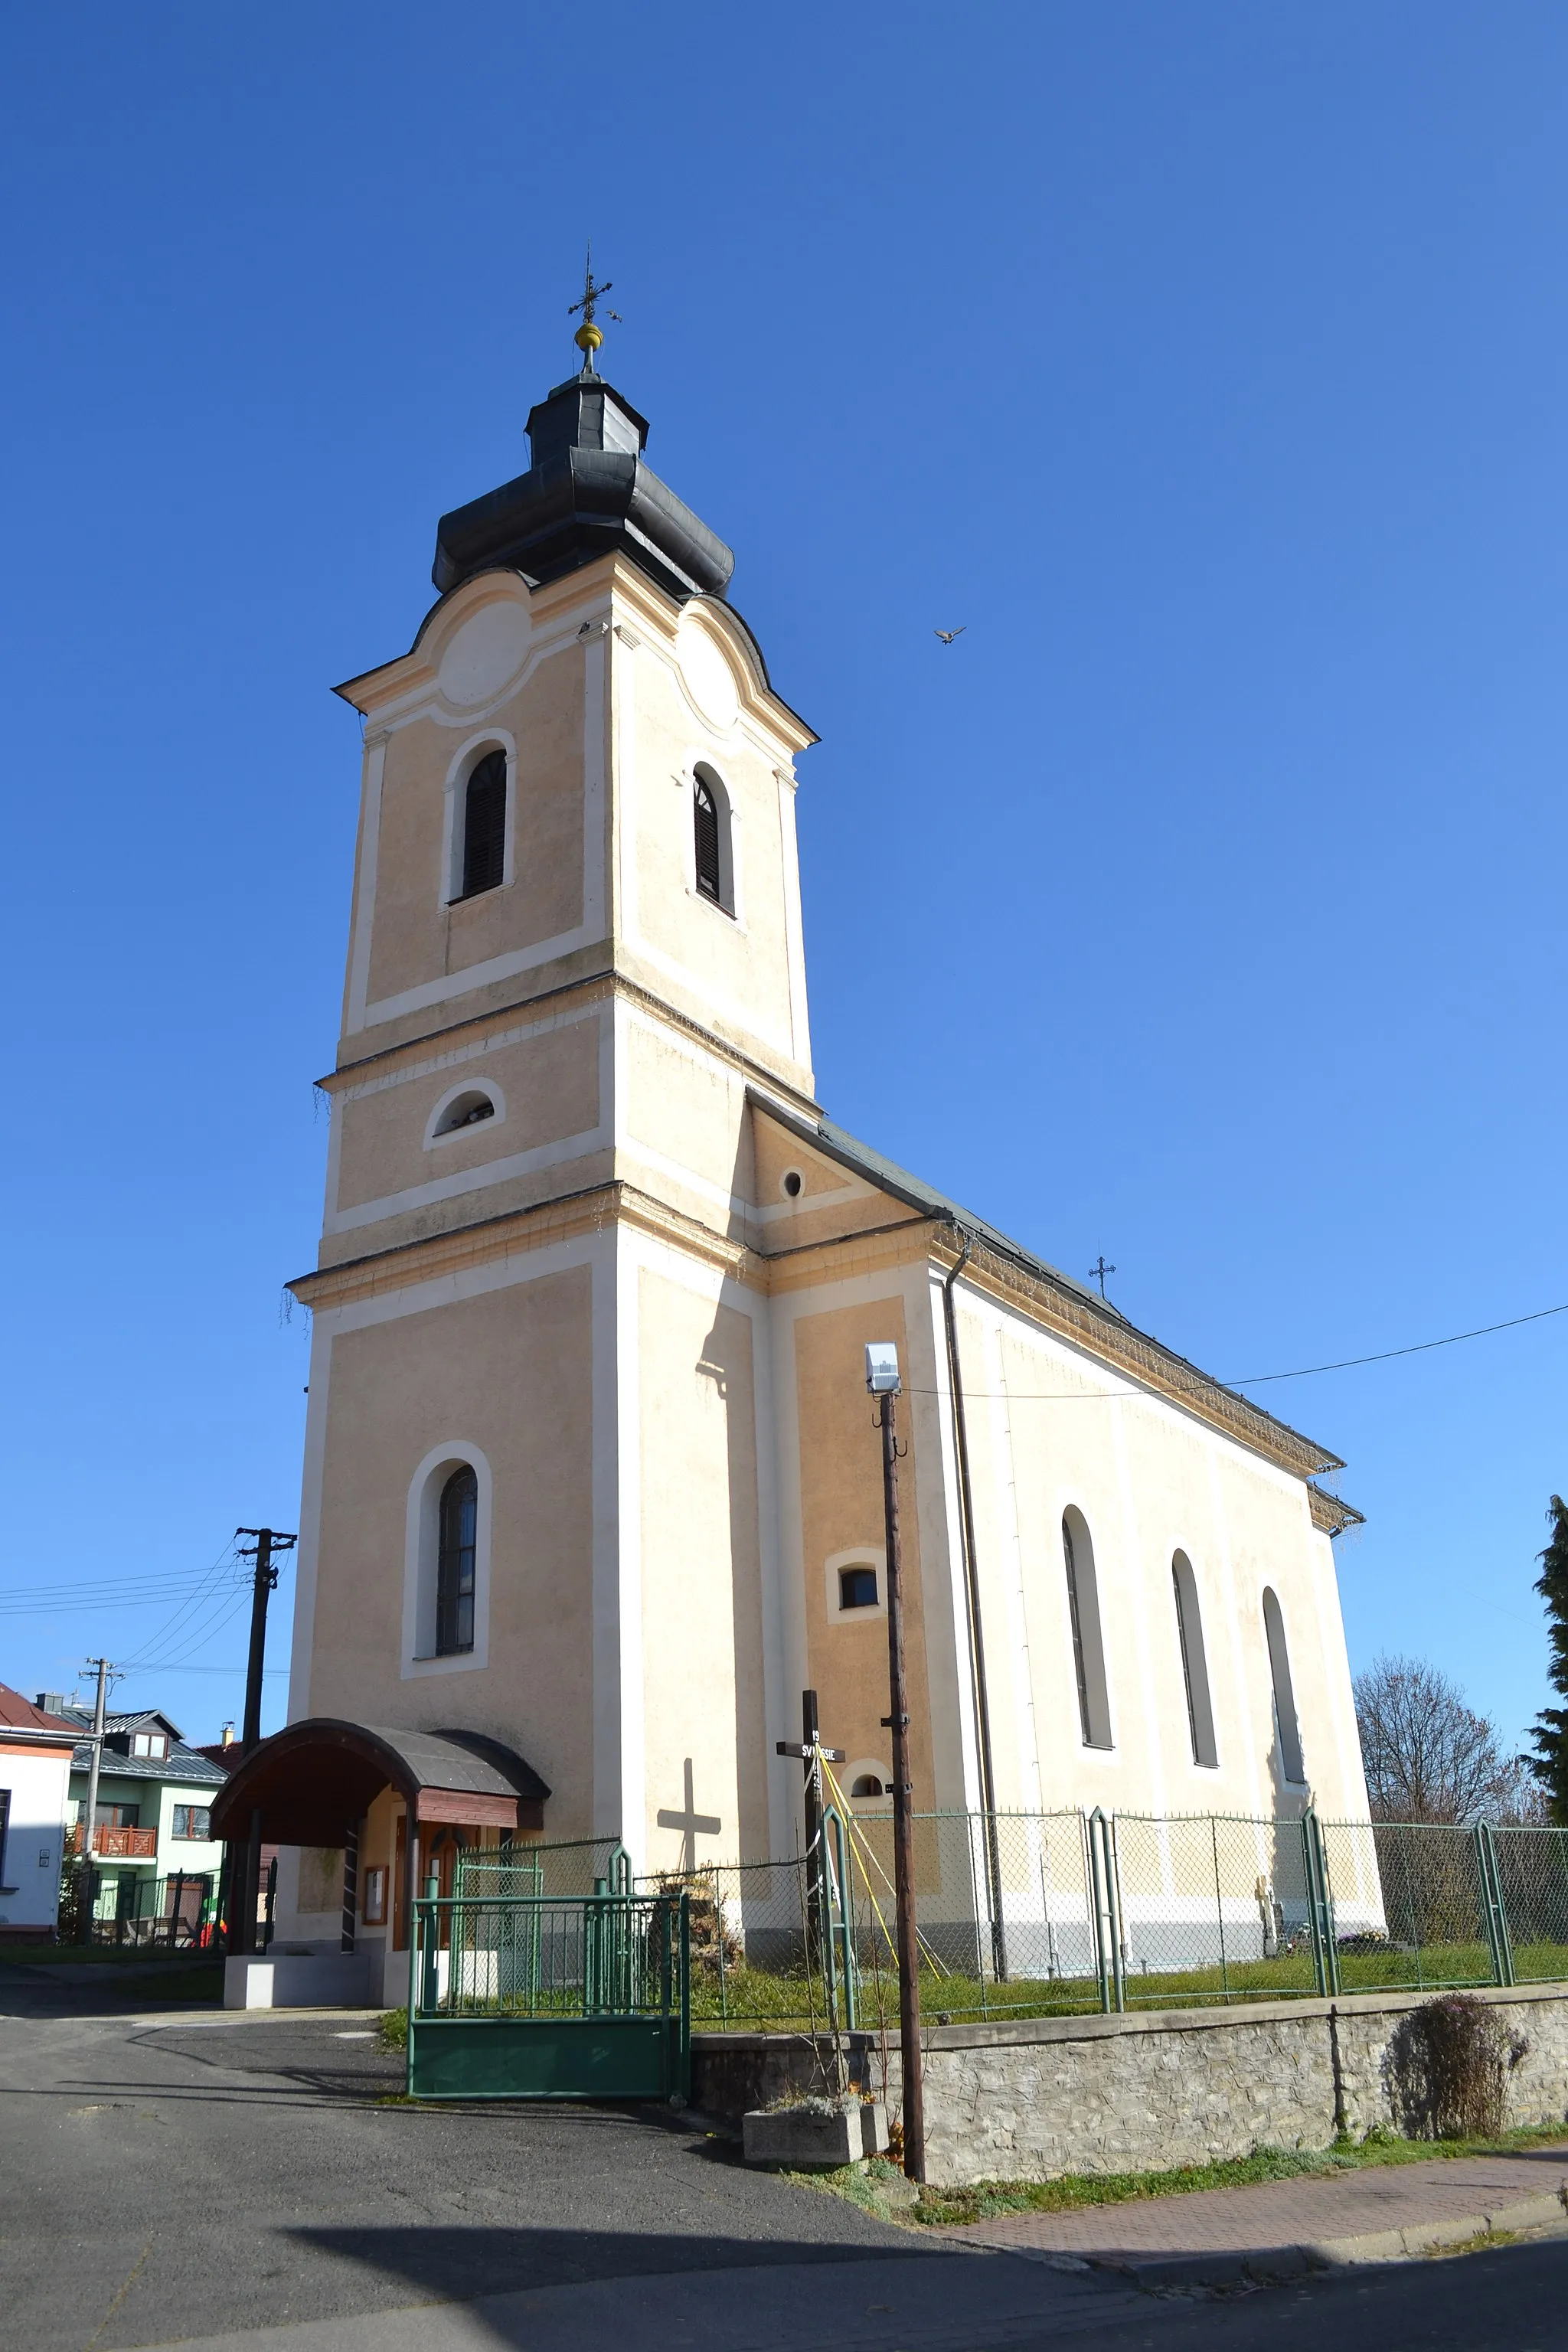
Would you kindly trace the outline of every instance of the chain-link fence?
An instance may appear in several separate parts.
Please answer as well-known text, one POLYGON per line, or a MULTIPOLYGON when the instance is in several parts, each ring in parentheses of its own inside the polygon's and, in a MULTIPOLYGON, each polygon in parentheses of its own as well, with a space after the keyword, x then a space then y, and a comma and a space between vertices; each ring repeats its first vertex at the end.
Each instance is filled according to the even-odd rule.
POLYGON ((1118 1813, 1109 1818, 1102 1836, 1109 1848, 1115 1915, 1114 1964, 1119 1964, 1122 2005, 1176 2005, 1308 1994, 1316 1990, 1310 1918, 1310 1894, 1301 1821, 1220 1816, 1158 1817, 1118 1813))
POLYGON ((1331 1990, 1434 1990, 1508 1980, 1496 1949, 1497 1916, 1486 1836, 1475 1829, 1451 1824, 1323 1822, 1320 1827, 1331 1916, 1331 1990))
POLYGON ((1568 1980, 1568 1832, 1559 1829, 1502 1826, 1489 1832, 1499 1885, 1499 1896, 1510 1946, 1510 1972, 1514 1981, 1568 1980))
POLYGON ((834 1824, 829 1821, 825 1837, 826 1869, 805 1857, 746 1864, 724 1864, 647 1874, 634 1882, 638 1895, 689 1895, 691 2016, 694 2027, 712 2031, 823 2031, 843 2013, 844 1941, 834 1824))
MULTIPOLYGON (((1082 1813, 974 1815, 952 1812, 916 1816, 914 1826, 916 1918, 921 1946, 923 2003, 936 2015, 958 2021, 993 2015, 1100 2006, 1098 1953, 1088 1827, 1082 1813)), ((862 1997, 873 2022, 897 2021, 898 1996, 895 1959, 893 1842, 890 1812, 852 1815, 847 1822, 851 1945, 862 1997)))
MULTIPOLYGON (((1413 1990, 1568 1978, 1568 1831, 1324 1822, 1311 1811, 1283 1817, 929 1813, 914 1817, 914 1894, 923 2015, 931 2021, 1243 2001, 1359 1990, 1413 1990)), ((831 2025, 896 2030, 899 2011, 891 1814, 830 1808, 816 1852, 784 1861, 714 1864, 637 1879, 637 1893, 689 1895, 693 2024, 710 2030, 819 2031, 831 2025)))
POLYGON ((630 1891, 630 1861, 618 1838, 551 1843, 515 1841, 509 1844, 465 1849, 456 1857, 452 1892, 457 1898, 473 1900, 537 1896, 565 1899, 592 1895, 598 1889, 616 1895, 630 1891))

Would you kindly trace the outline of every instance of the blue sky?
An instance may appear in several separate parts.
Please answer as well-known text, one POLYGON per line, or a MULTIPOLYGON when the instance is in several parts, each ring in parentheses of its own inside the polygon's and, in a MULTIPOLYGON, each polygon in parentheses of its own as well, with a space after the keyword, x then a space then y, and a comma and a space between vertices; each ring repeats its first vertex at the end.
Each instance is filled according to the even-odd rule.
MULTIPOLYGON (((820 730, 799 803, 819 1096, 835 1117, 1077 1275, 1105 1252, 1123 1310, 1222 1378, 1277 1371, 1420 1340, 1568 1300, 1560 961, 1568 597, 1568 320, 1563 297, 1568 22, 1552 6, 1163 5, 734 8, 281 5, 264 12, 89 4, 0 26, 7 540, 5 933, 11 964, 10 1341, 0 1366, 13 1506, 0 1580, 0 1679, 68 1688, 89 1652, 153 1661, 121 1685, 205 1738, 240 1706, 245 1628, 229 1568, 169 1627, 239 1522, 295 1526, 307 1339, 279 1292, 313 1257, 325 1140, 310 1083, 333 1056, 358 780, 357 722, 327 688, 405 647, 426 607, 437 516, 521 469, 528 406, 566 373, 584 236, 616 289, 605 370, 652 422, 649 461, 738 551, 733 591, 785 696, 820 730), (118 1590, 90 1610, 14 1605, 95 1578, 118 1590)), ((1338 1454, 1368 1527, 1339 1548, 1352 1664, 1391 1646, 1434 1659, 1516 1738, 1546 1696, 1532 1562, 1564 1455, 1565 1316, 1455 1349, 1255 1391, 1338 1454)))

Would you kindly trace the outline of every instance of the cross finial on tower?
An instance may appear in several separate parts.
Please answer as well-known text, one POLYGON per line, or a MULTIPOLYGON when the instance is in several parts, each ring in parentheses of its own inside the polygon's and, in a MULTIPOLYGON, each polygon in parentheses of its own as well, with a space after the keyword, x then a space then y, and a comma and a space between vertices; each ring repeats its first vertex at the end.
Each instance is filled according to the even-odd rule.
POLYGON ((1089 1269, 1090 1278, 1097 1279, 1100 1289, 1102 1299, 1106 1298, 1105 1279, 1117 1271, 1116 1266, 1106 1262, 1101 1252, 1094 1268, 1089 1269))
MULTIPOLYGON (((587 247, 584 297, 569 308, 568 315, 574 315, 580 310, 584 320, 573 338, 584 355, 584 373, 594 374, 594 352, 603 345, 603 331, 595 324, 595 306, 599 299, 612 289, 609 281, 596 285, 592 275, 591 240, 587 247)), ((609 310, 605 316, 617 323, 622 323, 618 314, 609 310)))

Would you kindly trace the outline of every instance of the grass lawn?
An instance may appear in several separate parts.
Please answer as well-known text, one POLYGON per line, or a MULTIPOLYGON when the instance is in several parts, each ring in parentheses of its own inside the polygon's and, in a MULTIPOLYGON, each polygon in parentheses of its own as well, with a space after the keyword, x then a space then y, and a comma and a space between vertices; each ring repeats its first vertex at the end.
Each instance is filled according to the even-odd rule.
MULTIPOLYGON (((731 1967, 721 1979, 711 1965, 693 1964, 690 1989, 692 2027, 702 2032, 825 2031, 828 2023, 822 1981, 803 1972, 731 1967)), ((1096 2013, 1101 2005, 1094 1978, 1015 1979, 1004 1983, 927 1969, 921 1977, 921 2018, 926 2025, 1096 2013)), ((1220 1967, 1164 1971, 1128 1971, 1124 1990, 1129 2011, 1315 1996, 1316 1986, 1310 1956, 1298 1953, 1220 1967)), ((1341 1956, 1342 1990, 1346 1993, 1391 1990, 1430 1992, 1491 1982, 1489 1957, 1483 1947, 1453 1944, 1426 1949, 1346 1953, 1341 1956)), ((897 2032, 899 2023, 897 1972, 863 1973, 858 1988, 857 2024, 862 2030, 897 2032)), ((1542 1944, 1515 1949, 1516 1973, 1521 1983, 1568 1980, 1568 1946, 1542 1944)), ((37 1957, 128 1959, 142 1956, 99 1949, 90 1954, 58 1951, 37 1957)), ((558 2004, 569 2012, 575 1996, 563 1989, 558 2004)))
MULTIPOLYGON (((802 2030, 826 2023, 823 1987, 801 1972, 784 1973, 739 1967, 726 1970, 722 1983, 713 1968, 694 1965, 691 1982, 692 2027, 705 2031, 802 2030)), ((1124 1982, 1128 2010, 1316 1995, 1312 1958, 1305 1951, 1208 1968, 1163 1970, 1129 1969, 1124 1982)), ((1016 1979, 1002 1983, 928 1969, 921 1970, 921 2000, 924 2022, 972 2023, 993 2018, 1082 2014, 1100 2010, 1099 1984, 1091 1978, 1016 1979)), ((1483 1945, 1454 1944, 1340 1954, 1341 1989, 1345 1993, 1394 1990, 1428 1992, 1493 1982, 1489 1950, 1483 1945)), ((862 1974, 858 1990, 858 2025, 871 2030, 898 2028, 897 1973, 862 1974)), ((1515 1974, 1520 1984, 1568 1980, 1568 1945, 1542 1942, 1514 1947, 1515 1974)))
POLYGON ((789 2175, 798 2184, 837 2194, 887 2219, 927 2226, 968 2224, 1012 2213, 1068 2211, 1096 2206, 1363 2169, 1469 2156, 1506 2154, 1568 2140, 1568 2131, 1562 2126, 1510 2132, 1494 2138, 1432 2142, 1378 2136, 1315 2152, 1262 2147, 1243 2158, 1171 2169, 1121 2174, 1066 2174, 1047 2181, 988 2180, 952 2189, 923 2186, 912 2204, 900 2174, 887 2161, 834 2173, 789 2175))

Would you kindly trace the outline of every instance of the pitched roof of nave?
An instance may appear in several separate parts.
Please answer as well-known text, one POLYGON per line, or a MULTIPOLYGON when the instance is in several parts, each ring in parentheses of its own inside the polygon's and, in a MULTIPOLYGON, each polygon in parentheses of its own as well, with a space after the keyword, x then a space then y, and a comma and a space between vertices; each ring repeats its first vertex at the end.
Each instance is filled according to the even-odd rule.
MULTIPOLYGON (((978 1251, 1031 1287, 1059 1298, 1075 1340, 1105 1358, 1117 1371, 1150 1381, 1165 1395, 1188 1405, 1204 1419, 1221 1421, 1236 1435, 1300 1474, 1342 1468, 1341 1458, 1205 1371, 1148 1332, 1143 1332, 1108 1300, 826 1118, 815 1121, 789 1113, 774 1101, 752 1090, 753 1108, 927 1218, 945 1223, 978 1251)), ((1361 1517, 1348 1504, 1312 1490, 1347 1525, 1361 1517)))

